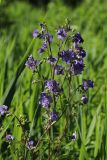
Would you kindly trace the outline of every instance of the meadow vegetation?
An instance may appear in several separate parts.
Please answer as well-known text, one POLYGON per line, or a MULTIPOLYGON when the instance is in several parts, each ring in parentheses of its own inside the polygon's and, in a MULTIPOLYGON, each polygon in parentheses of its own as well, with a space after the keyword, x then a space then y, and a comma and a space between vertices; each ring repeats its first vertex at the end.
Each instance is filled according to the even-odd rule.
MULTIPOLYGON (((59 126, 57 122, 53 128, 54 132, 53 137, 54 140, 50 143, 53 148, 53 152, 51 156, 51 160, 106 160, 107 158, 107 44, 107 4, 106 0, 85 0, 74 6, 66 4, 65 2, 56 0, 57 1, 50 1, 45 7, 41 6, 34 6, 25 1, 16 1, 6 4, 4 0, 0 2, 0 104, 6 104, 9 108, 9 112, 13 113, 20 118, 28 130, 30 130, 29 136, 37 143, 43 132, 44 121, 43 116, 44 112, 38 106, 38 101, 41 90, 41 85, 37 83, 32 83, 32 71, 25 67, 25 62, 31 53, 35 59, 41 59, 38 55, 38 47, 39 49, 42 41, 33 38, 32 34, 35 28, 37 28, 41 22, 46 22, 50 33, 55 36, 58 27, 64 24, 67 18, 71 20, 72 28, 80 32, 84 40, 83 47, 86 51, 85 66, 84 72, 80 76, 76 76, 73 82, 74 85, 80 85, 83 79, 92 79, 94 82, 94 88, 88 91, 88 103, 85 105, 78 105, 76 109, 76 125, 73 124, 73 120, 69 118, 69 128, 64 132, 65 117, 61 117, 59 126), (76 131, 77 135, 76 140, 72 142, 72 134, 76 131), (61 142, 60 140, 60 136, 62 136, 61 142)), ((23 135, 23 131, 22 128, 18 127, 18 120, 13 115, 4 117, 0 116, 0 160, 7 160, 30 159, 44 160, 48 158, 48 145, 47 141, 49 141, 47 134, 44 135, 40 144, 37 152, 32 154, 32 150, 28 151, 19 143, 23 135), (10 143, 6 142, 5 137, 9 133, 17 137, 17 141, 10 143)), ((56 38, 53 42, 53 48, 54 56, 57 52, 56 38)), ((44 67, 42 71, 48 78, 48 69, 44 67)), ((73 100, 77 99, 79 95, 73 94, 73 100)), ((64 100, 62 106, 67 108, 66 102, 64 100)))

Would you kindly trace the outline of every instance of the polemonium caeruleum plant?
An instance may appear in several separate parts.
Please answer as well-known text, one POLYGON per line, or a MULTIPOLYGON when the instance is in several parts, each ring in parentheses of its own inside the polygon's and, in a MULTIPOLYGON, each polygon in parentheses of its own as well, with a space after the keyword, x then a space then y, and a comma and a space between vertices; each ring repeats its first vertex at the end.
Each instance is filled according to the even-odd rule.
MULTIPOLYGON (((82 44, 84 41, 80 33, 78 31, 77 33, 70 27, 69 21, 63 26, 59 26, 54 36, 49 33, 47 25, 41 22, 39 30, 35 29, 33 33, 34 38, 40 41, 41 45, 38 49, 38 55, 39 59, 35 59, 31 53, 25 63, 25 66, 30 69, 33 75, 33 85, 38 82, 41 87, 41 92, 38 99, 38 105, 37 107, 44 111, 40 113, 44 120, 43 126, 43 130, 40 137, 35 140, 35 137, 30 137, 30 132, 29 127, 30 123, 27 118, 28 117, 22 116, 18 117, 14 115, 18 122, 18 126, 22 128, 22 138, 20 143, 22 144, 24 152, 19 154, 22 159, 28 159, 28 153, 31 152, 32 159, 39 157, 40 152, 39 151, 41 143, 47 143, 47 147, 44 151, 44 155, 50 160, 60 156, 61 152, 62 142, 67 136, 68 141, 64 143, 74 142, 77 141, 78 130, 76 126, 76 122, 75 119, 77 114, 77 108, 80 104, 82 106, 88 104, 88 100, 87 91, 95 86, 92 80, 83 79, 83 83, 82 81, 81 84, 75 84, 74 81, 76 81, 75 77, 81 76, 85 68, 84 59, 86 57, 86 53, 82 46, 82 44), (57 131, 61 124, 64 132, 60 135, 60 131, 57 131), (58 50, 54 50, 53 43, 57 38, 56 45, 58 50), (48 77, 44 71, 44 66, 48 71, 48 77), (47 141, 43 139, 46 134, 48 136, 47 141), (61 123, 61 119, 63 117, 64 121, 65 122, 61 123), (56 143, 56 139, 58 142, 57 146, 53 144, 56 143), (58 126, 58 122, 60 125, 58 126), (57 125, 57 127, 54 126, 57 125)), ((17 137, 15 137, 10 133, 6 133, 5 137, 5 141, 11 146, 14 142, 17 143, 17 137)), ((8 107, 4 105, 0 105, 0 115, 1 117, 6 115, 10 116, 13 114, 8 111, 8 107)))

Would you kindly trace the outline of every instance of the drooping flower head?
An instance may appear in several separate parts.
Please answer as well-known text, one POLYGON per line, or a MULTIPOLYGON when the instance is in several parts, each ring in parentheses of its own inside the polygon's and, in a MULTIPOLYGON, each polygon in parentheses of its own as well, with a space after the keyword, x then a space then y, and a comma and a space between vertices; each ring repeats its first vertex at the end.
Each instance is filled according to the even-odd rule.
POLYGON ((31 54, 28 58, 28 59, 25 64, 28 68, 29 68, 34 72, 39 63, 36 59, 35 61, 33 57, 31 54))
POLYGON ((29 140, 27 143, 26 147, 30 150, 34 147, 34 141, 33 140, 29 140))
POLYGON ((59 117, 58 118, 58 113, 54 111, 55 112, 50 112, 50 120, 53 121, 57 121, 59 117))
POLYGON ((14 138, 14 136, 10 134, 7 134, 5 138, 6 138, 7 141, 12 141, 14 138))
POLYGON ((57 75, 64 74, 64 67, 61 65, 56 65, 55 68, 54 73, 57 75))
POLYGON ((64 28, 60 28, 57 32, 58 39, 62 40, 62 41, 66 38, 67 34, 64 28))
POLYGON ((61 90, 59 86, 59 83, 54 80, 46 80, 45 83, 45 87, 47 87, 51 93, 53 93, 57 95, 57 93, 58 95, 61 90))
POLYGON ((85 91, 89 89, 87 88, 93 88, 94 86, 94 82, 91 80, 83 80, 83 82, 82 86, 85 91))
POLYGON ((72 37, 72 41, 76 44, 83 43, 84 42, 83 38, 82 38, 80 33, 78 32, 72 37))
POLYGON ((0 108, 0 116, 2 116, 7 113, 8 107, 5 105, 1 105, 0 108))
POLYGON ((39 99, 39 104, 43 107, 47 109, 48 109, 48 108, 52 102, 52 97, 46 93, 44 92, 42 92, 39 99))
POLYGON ((48 59, 48 63, 52 65, 56 64, 54 63, 57 62, 58 59, 54 57, 50 56, 48 59))
POLYGON ((75 52, 74 54, 73 50, 69 49, 66 51, 63 50, 63 51, 59 53, 59 57, 63 59, 62 60, 66 62, 67 63, 72 63, 70 62, 74 59, 75 55, 75 52))
POLYGON ((82 70, 83 72, 84 66, 83 60, 74 60, 74 62, 71 68, 71 71, 73 75, 76 75, 81 74, 82 70))
POLYGON ((86 53, 82 47, 77 46, 76 49, 78 53, 79 56, 83 58, 86 56, 86 53))
POLYGON ((83 95, 81 99, 84 104, 87 104, 88 102, 88 97, 84 95, 83 95))

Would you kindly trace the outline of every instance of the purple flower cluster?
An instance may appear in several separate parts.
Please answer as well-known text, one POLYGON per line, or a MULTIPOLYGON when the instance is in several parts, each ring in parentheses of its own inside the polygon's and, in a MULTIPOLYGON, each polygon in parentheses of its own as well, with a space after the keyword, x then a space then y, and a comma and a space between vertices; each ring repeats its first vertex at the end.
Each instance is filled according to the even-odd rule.
MULTIPOLYGON (((35 60, 32 55, 30 55, 24 65, 34 72, 32 78, 38 78, 33 81, 38 82, 36 83, 40 82, 41 86, 41 93, 40 93, 38 105, 44 108, 44 114, 46 118, 48 117, 45 122, 44 124, 48 123, 45 128, 45 132, 40 137, 35 147, 34 142, 34 141, 29 139, 29 120, 24 116, 17 117, 15 114, 14 117, 18 120, 19 124, 18 125, 22 128, 22 132, 27 134, 22 138, 22 140, 23 145, 28 149, 26 150, 33 150, 35 151, 31 153, 36 153, 38 149, 37 147, 43 139, 42 138, 44 134, 48 131, 51 132, 50 127, 60 119, 63 115, 63 114, 67 115, 68 113, 68 119, 71 115, 73 116, 76 110, 76 105, 80 104, 81 105, 86 104, 88 103, 87 90, 94 87, 94 83, 92 80, 88 80, 84 79, 82 83, 82 84, 75 88, 76 83, 72 83, 72 78, 74 81, 74 76, 80 75, 83 71, 85 66, 84 61, 85 56, 86 58, 86 53, 82 46, 81 46, 84 41, 80 33, 78 32, 74 35, 71 37, 68 33, 70 30, 69 26, 61 27, 57 30, 57 38, 58 42, 57 44, 58 48, 56 56, 53 53, 52 45, 53 39, 53 35, 51 35, 48 31, 48 29, 45 23, 41 23, 40 25, 41 29, 40 31, 36 29, 34 30, 33 35, 34 38, 38 38, 42 41, 41 46, 39 49, 40 56, 43 56, 43 58, 41 61, 35 60), (80 99, 76 102, 72 100, 72 104, 71 101, 73 90, 75 94, 77 91, 80 92, 80 99), (43 68, 46 64, 46 68, 50 67, 49 68, 51 72, 49 73, 45 73, 43 68), (61 112, 60 117, 58 112, 57 111, 61 112), (42 54, 47 50, 47 52, 43 55, 42 54), (38 75, 38 77, 35 76, 36 72, 38 75), (46 54, 48 54, 49 55, 45 57, 46 54), (69 45, 71 47, 66 47, 69 45), (69 107, 67 110, 65 108, 69 107)), ((8 113, 8 107, 5 105, 1 105, 0 108, 0 118, 8 113)), ((10 144, 14 140, 14 136, 11 134, 7 134, 5 137, 5 141, 9 143, 10 144)), ((77 139, 77 135, 75 131, 74 133, 70 134, 70 138, 73 142, 77 139)), ((54 53, 56 53, 56 48, 54 48, 54 53)), ((9 114, 7 115, 11 115, 13 114, 9 114)), ((68 122, 68 126, 69 128, 69 124, 68 122)))
POLYGON ((55 93, 53 94, 58 95, 59 94, 61 90, 59 86, 59 83, 54 80, 46 80, 45 83, 45 87, 49 89, 50 93, 55 93))
POLYGON ((52 35, 47 32, 48 33, 46 33, 43 35, 42 36, 43 43, 40 49, 39 48, 39 53, 41 53, 45 52, 46 48, 47 50, 48 44, 49 42, 49 44, 52 43, 53 37, 52 35))
POLYGON ((34 30, 33 35, 34 38, 38 38, 42 40, 43 40, 42 46, 39 48, 39 52, 41 55, 44 51, 45 53, 46 48, 47 50, 48 44, 52 43, 53 39, 53 35, 50 34, 46 29, 44 24, 42 23, 40 24, 41 30, 39 33, 37 29, 34 30))
POLYGON ((83 43, 84 40, 82 38, 79 32, 75 34, 72 38, 73 41, 75 45, 74 44, 74 49, 69 49, 66 51, 64 50, 59 53, 59 58, 60 58, 65 62, 68 64, 70 64, 70 68, 69 70, 73 75, 77 75, 81 74, 84 69, 84 65, 85 67, 83 59, 86 55, 86 53, 83 48, 78 45, 81 43, 83 43))
MULTIPOLYGON (((68 32, 72 30, 68 30, 66 24, 65 27, 60 27, 57 31, 57 39, 61 40, 62 41, 58 41, 58 53, 56 57, 54 57, 52 50, 53 35, 50 34, 45 23, 41 23, 40 25, 41 29, 39 32, 37 29, 34 30, 33 35, 34 38, 38 38, 42 41, 42 45, 39 49, 39 53, 41 54, 45 52, 47 48, 50 50, 45 53, 49 52, 48 53, 48 57, 45 57, 45 61, 43 61, 43 63, 50 64, 51 72, 51 74, 49 74, 49 79, 45 78, 47 76, 42 75, 41 77, 44 77, 43 82, 45 82, 41 84, 44 84, 44 89, 40 95, 39 100, 39 105, 49 111, 49 120, 54 121, 58 120, 58 114, 56 111, 56 107, 50 108, 52 106, 50 105, 55 106, 57 102, 56 102, 59 96, 62 92, 63 88, 59 82, 58 75, 63 75, 65 79, 69 79, 70 76, 76 76, 82 74, 83 71, 85 66, 84 61, 85 56, 86 58, 86 53, 82 46, 81 46, 84 41, 80 33, 78 32, 71 37, 68 33, 68 32), (70 48, 66 48, 67 41, 69 41, 68 45, 70 43, 70 48)), ((89 88, 93 88, 94 85, 92 80, 84 80, 82 85, 81 86, 81 90, 83 94, 80 101, 84 104, 88 104, 88 98, 85 94, 88 89, 89 88)), ((39 63, 38 61, 34 59, 31 54, 28 59, 25 65, 29 67, 32 71, 35 71, 39 63)), ((76 133, 73 133, 72 138, 74 141, 76 138, 76 133)))
MULTIPOLYGON (((41 93, 40 97, 39 98, 39 105, 46 109, 48 109, 53 101, 52 95, 54 94, 55 97, 57 97, 61 91, 60 86, 59 88, 59 83, 54 80, 46 80, 45 83, 45 89, 46 91, 41 93)), ((51 121, 57 120, 58 117, 57 112, 50 112, 50 117, 51 121)))
POLYGON ((35 61, 33 57, 31 54, 28 58, 28 59, 25 64, 28 68, 29 68, 34 72, 37 67, 39 63, 36 59, 35 61))
POLYGON ((58 113, 54 111, 55 112, 50 112, 50 120, 53 121, 57 121, 59 117, 58 118, 58 113))
POLYGON ((44 92, 42 92, 39 99, 39 104, 43 107, 47 109, 48 109, 48 108, 52 102, 52 97, 46 93, 44 92))
POLYGON ((63 42, 65 38, 66 38, 67 34, 64 28, 60 28, 57 32, 58 39, 62 40, 63 42))
POLYGON ((74 62, 71 68, 71 72, 74 76, 75 75, 81 74, 82 70, 83 72, 84 66, 83 60, 74 60, 74 62))
POLYGON ((62 60, 66 62, 67 64, 72 62, 74 60, 75 54, 73 50, 71 49, 69 49, 66 51, 63 50, 63 51, 59 53, 59 57, 63 59, 62 60))

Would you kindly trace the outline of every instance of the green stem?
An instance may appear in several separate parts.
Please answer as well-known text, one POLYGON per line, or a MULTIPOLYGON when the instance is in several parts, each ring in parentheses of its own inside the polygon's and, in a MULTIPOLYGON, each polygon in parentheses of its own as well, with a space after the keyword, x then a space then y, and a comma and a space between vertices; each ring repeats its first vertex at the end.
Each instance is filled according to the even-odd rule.
POLYGON ((58 120, 53 122, 48 126, 46 128, 44 131, 44 133, 42 134, 35 147, 36 151, 35 152, 39 151, 38 150, 38 148, 37 148, 40 143, 41 142, 43 137, 54 124, 58 122, 65 112, 66 110, 66 106, 63 110, 63 111, 58 120))

